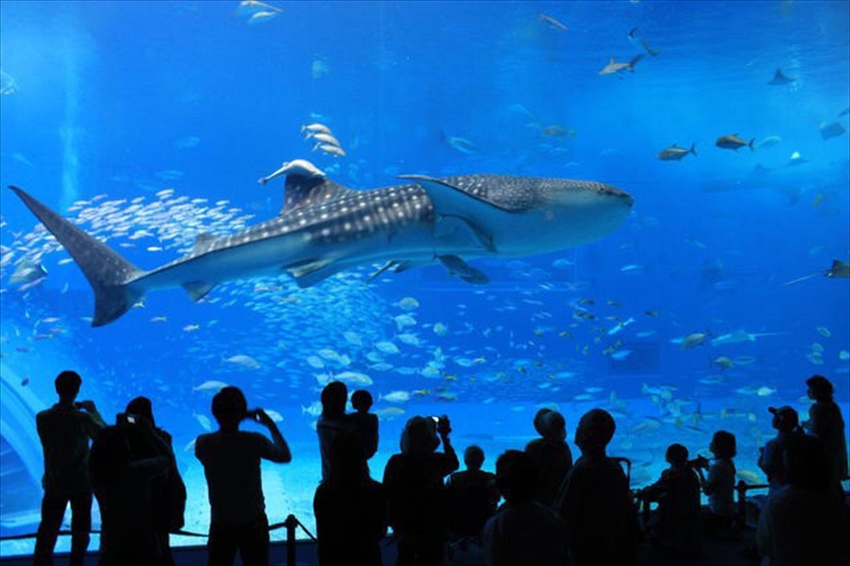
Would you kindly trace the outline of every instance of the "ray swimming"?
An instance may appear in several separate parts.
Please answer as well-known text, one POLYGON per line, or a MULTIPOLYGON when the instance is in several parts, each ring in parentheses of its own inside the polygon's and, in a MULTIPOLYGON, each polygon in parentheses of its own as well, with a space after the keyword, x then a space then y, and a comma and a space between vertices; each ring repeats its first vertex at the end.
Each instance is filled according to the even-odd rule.
POLYGON ((219 283, 236 279, 289 273, 301 288, 309 287, 332 275, 355 266, 385 262, 379 273, 389 270, 399 272, 414 267, 441 262, 468 283, 486 283, 484 272, 467 265, 465 261, 482 257, 518 257, 555 251, 600 239, 624 224, 634 202, 630 195, 609 185, 592 181, 479 174, 438 179, 419 175, 402 176, 409 184, 357 191, 324 178, 292 173, 285 180, 285 206, 278 216, 236 233, 220 237, 198 234, 193 248, 187 255, 149 271, 139 269, 113 250, 18 187, 10 187, 76 261, 90 283, 95 296, 95 312, 91 326, 103 326, 119 318, 136 302, 153 290, 182 287, 194 302, 202 298, 219 283))

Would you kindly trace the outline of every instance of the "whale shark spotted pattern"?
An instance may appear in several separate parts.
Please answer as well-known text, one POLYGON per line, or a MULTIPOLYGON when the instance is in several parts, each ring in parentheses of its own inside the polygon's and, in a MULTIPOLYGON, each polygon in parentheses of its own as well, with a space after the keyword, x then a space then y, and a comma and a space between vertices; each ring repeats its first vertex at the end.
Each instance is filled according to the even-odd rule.
POLYGON ((200 233, 192 250, 183 257, 149 271, 141 269, 18 187, 10 187, 68 251, 88 279, 95 295, 95 313, 91 326, 103 326, 121 317, 137 300, 154 290, 181 287, 197 302, 219 283, 236 279, 290 273, 300 287, 309 287, 342 270, 367 264, 387 263, 378 273, 388 270, 398 272, 413 267, 441 262, 468 283, 487 282, 482 272, 465 264, 469 260, 485 256, 518 257, 559 250, 600 239, 624 224, 634 201, 629 194, 606 184, 590 181, 480 174, 439 179, 417 175, 402 177, 411 183, 369 190, 353 190, 325 178, 288 174, 285 184, 285 205, 279 216, 223 238, 200 233))

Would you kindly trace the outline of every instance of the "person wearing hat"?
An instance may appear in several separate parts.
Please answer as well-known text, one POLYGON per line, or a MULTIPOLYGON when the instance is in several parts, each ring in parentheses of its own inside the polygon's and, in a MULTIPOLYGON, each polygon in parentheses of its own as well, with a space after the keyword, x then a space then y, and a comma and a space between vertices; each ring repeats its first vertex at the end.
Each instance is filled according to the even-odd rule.
POLYGON ((777 408, 769 406, 768 411, 773 414, 772 427, 777 430, 777 437, 767 442, 761 450, 758 465, 764 471, 770 484, 768 498, 777 490, 785 485, 786 476, 784 466, 784 455, 788 442, 794 437, 804 433, 799 425, 798 412, 788 405, 777 408))
POLYGON ((804 423, 804 427, 808 433, 820 439, 826 451, 832 483, 839 487, 842 480, 848 476, 848 457, 845 433, 845 424, 839 407, 833 399, 834 388, 830 381, 820 375, 815 375, 807 380, 809 398, 816 402, 809 408, 809 420, 804 423))

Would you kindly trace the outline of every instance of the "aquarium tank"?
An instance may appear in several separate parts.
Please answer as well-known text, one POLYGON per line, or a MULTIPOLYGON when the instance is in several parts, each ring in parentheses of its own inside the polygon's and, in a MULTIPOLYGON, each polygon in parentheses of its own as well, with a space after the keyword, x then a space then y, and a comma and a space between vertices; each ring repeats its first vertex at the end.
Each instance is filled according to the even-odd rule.
MULTIPOLYGON (((543 407, 565 415, 570 445, 579 416, 596 406, 612 413, 618 425, 608 453, 630 459, 633 488, 658 479, 667 445, 677 442, 706 457, 713 432, 726 429, 738 437, 737 474, 747 483, 765 483, 757 464, 758 448, 774 436, 768 407, 791 405, 807 418, 806 378, 819 373, 832 381, 847 422, 850 355, 849 205, 850 3, 835 1, 380 2, 376 1, 63 2, 0 1, 0 189, 2 400, 0 407, 0 538, 36 532, 44 464, 34 416, 57 401, 52 381, 61 370, 75 369, 84 379, 79 399, 92 399, 110 424, 134 396, 149 396, 158 425, 171 433, 178 464, 189 491, 185 530, 205 534, 210 523, 206 483, 193 449, 196 436, 215 429, 210 399, 225 383, 244 389, 250 406, 266 408, 293 449, 291 464, 262 464, 267 513, 273 524, 292 514, 313 530, 312 498, 321 476, 316 424, 321 388, 332 379, 371 392, 380 422, 380 449, 369 464, 378 481, 408 417, 449 415, 456 449, 479 444, 491 471, 499 454, 536 438, 532 417, 543 407), (46 214, 60 241, 42 226, 34 211, 46 214)), ((32 538, 0 543, 2 556, 32 553, 32 538)), ((174 545, 197 544, 204 539, 175 537, 174 545)))

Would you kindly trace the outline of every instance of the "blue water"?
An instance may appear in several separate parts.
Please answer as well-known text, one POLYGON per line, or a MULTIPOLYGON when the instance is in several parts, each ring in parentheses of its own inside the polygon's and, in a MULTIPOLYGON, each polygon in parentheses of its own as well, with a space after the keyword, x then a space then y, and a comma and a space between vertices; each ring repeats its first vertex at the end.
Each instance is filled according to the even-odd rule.
MULTIPOLYGON (((240 385, 253 404, 277 411, 295 456, 292 465, 266 468, 266 496, 272 523, 293 512, 310 526, 312 492, 320 477, 312 411, 323 377, 347 371, 366 374, 382 420, 380 451, 371 467, 378 479, 406 418, 418 414, 449 414, 457 448, 480 443, 490 469, 501 450, 522 446, 535 435, 530 420, 540 407, 558 405, 572 431, 581 413, 598 405, 613 412, 619 424, 610 452, 634 460, 633 484, 648 483, 662 470, 664 447, 677 440, 704 454, 713 431, 724 428, 739 436, 738 469, 756 472, 756 448, 771 436, 769 405, 790 404, 806 416, 805 379, 815 372, 830 377, 847 416, 850 291, 848 280, 821 276, 836 258, 848 262, 850 161, 847 133, 823 140, 820 123, 848 124, 850 100, 850 2, 270 2, 283 11, 253 24, 234 2, 8 2, 0 2, 0 185, 18 185, 97 235, 140 267, 150 269, 180 256, 199 232, 229 233, 275 216, 284 201, 279 179, 262 188, 256 181, 294 158, 310 159, 337 182, 360 190, 396 184, 395 175, 493 173, 590 179, 612 184, 635 196, 635 208, 623 228, 597 242, 551 254, 471 262, 490 277, 487 286, 468 286, 434 265, 365 282, 375 265, 350 270, 303 291, 287 277, 226 283, 195 305, 180 291, 157 292, 109 327, 90 328, 94 297, 77 267, 37 229, 35 219, 9 190, 0 191, 3 254, 0 329, 2 360, 0 536, 35 531, 40 497, 41 458, 33 414, 54 402, 52 380, 61 369, 75 368, 85 379, 80 398, 92 398, 110 421, 135 394, 151 396, 158 423, 173 434, 175 451, 191 492, 186 528, 205 533, 208 517, 205 483, 190 446, 209 418, 210 394, 193 389, 210 380, 240 385), (329 125, 347 153, 342 159, 312 151, 299 127, 317 121, 329 125), (47 279, 23 290, 8 279, 24 259, 42 262, 47 279), (713 142, 727 133, 755 140, 756 151, 719 149, 713 142), (632 74, 599 76, 611 57, 625 62, 643 52, 632 74), (657 153, 673 143, 688 149, 695 141, 697 153, 677 162, 660 161, 657 153), (754 340, 713 346, 710 341, 740 329, 754 340), (676 341, 693 333, 710 333, 702 346, 684 348, 676 341), (631 29, 661 54, 652 56, 626 37, 631 29), (767 85, 777 68, 797 80, 787 85, 767 85), (394 404, 378 397, 401 390, 411 400, 394 404), (467 154, 448 140, 461 137, 476 148, 467 154), (539 18, 542 12, 569 26, 566 32, 539 18), (374 344, 392 341, 399 353, 382 353, 374 344), (151 217, 137 213, 148 205, 161 212, 151 217), (782 139, 770 147, 757 147, 772 135, 782 139), (256 363, 226 361, 238 354, 256 363)), ((3 543, 0 555, 29 551, 28 543, 3 543)))

